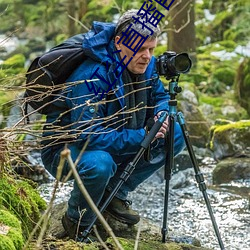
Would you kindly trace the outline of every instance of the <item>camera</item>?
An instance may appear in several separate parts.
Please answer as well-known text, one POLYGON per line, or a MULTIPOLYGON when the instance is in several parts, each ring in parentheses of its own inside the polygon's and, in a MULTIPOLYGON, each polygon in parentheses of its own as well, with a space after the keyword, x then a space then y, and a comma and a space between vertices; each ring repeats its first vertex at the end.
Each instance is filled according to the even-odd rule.
POLYGON ((176 52, 172 51, 167 51, 169 52, 165 52, 157 58, 156 62, 156 66, 157 72, 160 75, 165 76, 167 80, 169 80, 180 75, 182 73, 188 73, 191 68, 192 64, 192 62, 188 54, 184 53, 176 54, 176 52))

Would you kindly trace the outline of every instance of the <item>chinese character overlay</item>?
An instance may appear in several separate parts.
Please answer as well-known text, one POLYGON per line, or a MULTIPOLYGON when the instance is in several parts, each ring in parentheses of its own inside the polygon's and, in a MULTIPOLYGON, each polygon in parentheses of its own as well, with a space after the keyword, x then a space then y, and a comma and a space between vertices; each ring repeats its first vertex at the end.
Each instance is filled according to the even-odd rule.
POLYGON ((170 4, 167 6, 165 6, 165 5, 167 1, 168 0, 153 0, 158 3, 163 7, 169 11, 170 7, 173 3, 175 0, 172 0, 170 4))
MULTIPOLYGON (((111 84, 99 74, 98 75, 99 66, 92 75, 91 79, 95 76, 99 78, 100 80, 104 82, 109 86, 107 91, 105 91, 99 87, 96 91, 94 84, 91 82, 88 83, 85 79, 85 82, 89 91, 94 91, 96 97, 102 90, 101 97, 103 99, 104 94, 109 92, 114 85, 117 80, 136 54, 140 49, 147 39, 148 39, 149 35, 145 36, 142 35, 134 29, 132 27, 133 24, 130 24, 126 30, 119 39, 118 44, 122 41, 122 44, 126 46, 129 49, 134 52, 133 56, 130 58, 126 64, 124 62, 127 57, 126 54, 121 61, 118 61, 108 54, 107 55, 112 61, 116 63, 116 66, 114 70, 114 73, 118 72, 118 68, 121 67, 122 69, 116 77, 111 84)), ((150 31, 150 35, 153 35, 153 30, 145 23, 148 23, 155 27, 158 25, 161 20, 166 15, 164 15, 154 7, 152 6, 152 0, 148 0, 151 4, 149 4, 145 1, 137 13, 137 17, 133 17, 135 23, 139 23, 142 25, 142 29, 146 28, 150 31)), ((174 0, 172 0, 167 6, 167 0, 153 0, 156 2, 169 11, 170 6, 173 4, 174 0)), ((109 67, 108 61, 107 60, 106 64, 107 72, 109 67)), ((116 50, 113 54, 121 52, 121 50, 116 50)))
POLYGON ((145 37, 143 36, 138 32, 132 28, 131 27, 132 25, 131 23, 126 30, 125 32, 122 32, 122 36, 120 38, 118 42, 118 45, 123 39, 122 44, 124 45, 132 51, 134 52, 133 56, 135 55, 147 39, 150 36, 148 35, 145 37), (129 30, 130 28, 132 29, 130 30, 129 30), (140 39, 139 41, 137 40, 140 39), (136 43, 137 41, 137 45, 136 43))
POLYGON ((155 27, 157 27, 158 24, 161 20, 165 16, 154 7, 153 6, 151 3, 149 7, 145 1, 137 13, 137 15, 140 17, 132 17, 142 25, 143 30, 145 26, 151 31, 151 35, 153 35, 153 31, 149 27, 144 24, 146 23, 144 22, 149 23, 155 27), (143 21, 138 20, 141 18, 142 19, 146 19, 146 21, 142 20, 143 21), (147 8, 144 8, 145 7, 147 8))

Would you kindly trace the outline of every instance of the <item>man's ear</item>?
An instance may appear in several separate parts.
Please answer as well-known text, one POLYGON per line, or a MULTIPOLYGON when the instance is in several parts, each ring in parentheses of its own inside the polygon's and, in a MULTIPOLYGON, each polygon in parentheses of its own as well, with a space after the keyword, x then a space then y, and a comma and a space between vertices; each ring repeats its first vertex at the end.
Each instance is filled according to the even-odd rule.
POLYGON ((118 42, 120 38, 120 36, 115 36, 115 45, 116 49, 120 50, 118 49, 120 49, 120 44, 118 44, 118 42))

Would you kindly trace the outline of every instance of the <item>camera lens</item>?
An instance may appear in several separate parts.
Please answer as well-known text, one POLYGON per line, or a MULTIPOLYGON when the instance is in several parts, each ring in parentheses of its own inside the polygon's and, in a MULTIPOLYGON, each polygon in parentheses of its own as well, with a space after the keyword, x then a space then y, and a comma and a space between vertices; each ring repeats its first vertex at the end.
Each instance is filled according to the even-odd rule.
POLYGON ((175 58, 175 68, 177 72, 181 73, 185 73, 189 71, 191 67, 191 61, 187 54, 185 53, 181 53, 183 54, 178 54, 175 58))

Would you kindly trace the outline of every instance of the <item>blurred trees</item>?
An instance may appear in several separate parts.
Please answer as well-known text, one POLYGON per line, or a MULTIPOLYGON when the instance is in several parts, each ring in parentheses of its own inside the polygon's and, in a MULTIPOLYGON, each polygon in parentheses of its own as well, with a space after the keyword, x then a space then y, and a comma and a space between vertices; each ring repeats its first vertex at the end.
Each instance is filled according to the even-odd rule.
POLYGON ((178 53, 183 52, 187 52, 191 55, 193 60, 195 60, 196 43, 195 24, 195 10, 194 6, 195 4, 195 0, 191 0, 185 1, 175 1, 169 12, 168 25, 169 29, 168 30, 168 50, 176 51, 178 53))

